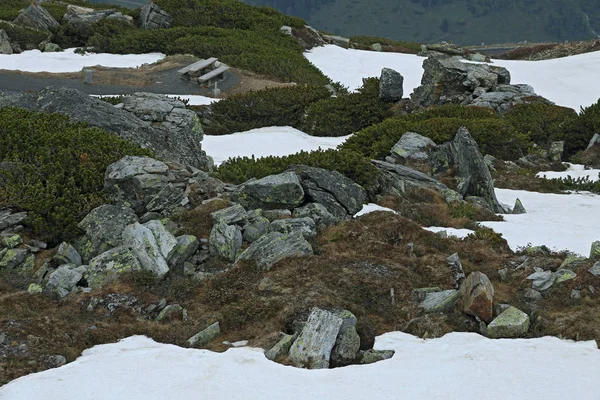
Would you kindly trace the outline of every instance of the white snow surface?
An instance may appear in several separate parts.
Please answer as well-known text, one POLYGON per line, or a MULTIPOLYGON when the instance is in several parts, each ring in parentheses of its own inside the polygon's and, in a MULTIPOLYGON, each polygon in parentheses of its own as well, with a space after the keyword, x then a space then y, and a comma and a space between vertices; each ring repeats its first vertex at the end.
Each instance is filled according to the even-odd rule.
POLYGON ((392 359, 369 365, 347 367, 328 370, 306 370, 278 364, 267 360, 261 349, 233 348, 220 353, 161 344, 143 336, 133 336, 114 344, 100 345, 84 351, 79 359, 62 367, 22 377, 0 388, 0 398, 8 400, 63 400, 77 394, 76 398, 102 400, 126 399, 131 400, 244 399, 303 399, 404 399, 419 400, 472 398, 476 392, 491 400, 562 400, 567 399, 598 400, 597 372, 600 368, 600 353, 595 342, 572 342, 549 337, 534 339, 492 340, 473 333, 451 333, 439 339, 425 340, 399 332, 393 332, 377 337, 375 347, 379 349, 392 349, 397 351, 392 359))
POLYGON ((150 64, 158 61, 165 57, 165 54, 160 53, 117 55, 119 54, 99 53, 86 53, 85 55, 75 54, 75 48, 70 48, 60 52, 50 52, 46 53, 38 50, 33 50, 25 51, 19 54, 7 55, 0 54, 0 70, 10 70, 26 72, 47 72, 56 73, 79 72, 85 67, 100 65, 105 67, 124 68, 136 68, 146 63, 150 64))
POLYGON ((457 237, 461 239, 466 238, 469 234, 474 233, 474 231, 469 229, 464 229, 444 227, 424 227, 424 229, 435 233, 439 232, 444 231, 449 235, 447 236, 452 236, 457 237))
POLYGON ((600 239, 598 227, 600 226, 600 195, 584 192, 568 194, 551 194, 532 192, 520 190, 495 189, 496 196, 501 203, 508 205, 512 208, 516 199, 520 199, 527 213, 514 215, 503 215, 505 221, 497 222, 486 221, 479 224, 492 228, 495 231, 502 234, 512 249, 530 244, 534 246, 543 245, 556 250, 567 250, 584 256, 588 256, 592 242, 600 239))
POLYGON ((396 213, 396 211, 392 209, 385 207, 379 205, 374 203, 370 203, 363 205, 363 208, 358 212, 354 215, 354 218, 360 217, 360 216, 371 213, 376 211, 380 211, 396 213))
POLYGON ((319 137, 311 136, 301 131, 286 125, 285 127, 271 127, 261 128, 225 135, 205 135, 202 144, 203 148, 209 156, 213 157, 216 166, 230 158, 243 156, 259 158, 270 156, 283 156, 292 154, 302 151, 312 151, 320 148, 324 150, 335 148, 350 136, 338 137, 319 137))
MULTIPOLYGON (((560 105, 572 108, 579 112, 581 106, 588 106, 596 102, 600 96, 600 51, 562 58, 539 61, 524 61, 494 60, 493 65, 502 66, 508 69, 511 74, 511 84, 529 84, 534 88, 536 93, 560 105)), ((425 58, 408 54, 345 49, 332 45, 314 48, 304 54, 307 59, 334 81, 338 81, 353 90, 361 86, 363 77, 379 77, 383 67, 391 68, 401 73, 404 78, 404 97, 409 96, 420 83, 423 72, 422 63, 425 58)))
POLYGON ((599 179, 600 170, 596 169, 588 169, 586 170, 584 165, 566 163, 568 166, 567 170, 559 172, 553 171, 545 171, 537 173, 538 178, 552 179, 557 178, 566 178, 570 177, 573 179, 584 178, 588 177, 590 181, 598 181, 599 179))

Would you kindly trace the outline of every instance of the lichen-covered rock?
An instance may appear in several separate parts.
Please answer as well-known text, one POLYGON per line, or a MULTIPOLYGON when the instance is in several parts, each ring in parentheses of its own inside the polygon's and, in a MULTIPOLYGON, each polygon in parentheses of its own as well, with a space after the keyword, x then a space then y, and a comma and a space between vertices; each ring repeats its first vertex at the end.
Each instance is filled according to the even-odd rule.
POLYGON ((326 207, 319 203, 309 203, 304 206, 297 208, 293 210, 293 218, 301 218, 308 217, 312 219, 320 230, 328 226, 333 225, 339 222, 339 219, 329 212, 326 207))
POLYGON ((552 142, 549 150, 548 151, 548 159, 553 162, 560 162, 564 151, 564 147, 565 143, 564 141, 555 141, 553 142, 552 142))
POLYGON ((182 267, 185 262, 186 261, 195 254, 198 249, 200 244, 196 237, 192 235, 183 235, 176 238, 177 243, 174 249, 171 253, 167 260, 168 265, 172 268, 177 268, 182 267))
POLYGON ((6 32, 2 29, 0 29, 0 54, 3 54, 8 55, 13 54, 13 50, 9 40, 9 38, 6 32))
POLYGON ((427 293, 424 300, 417 306, 426 313, 439 313, 448 311, 454 307, 460 296, 460 292, 456 290, 445 290, 443 291, 427 293))
POLYGON ((391 156, 406 160, 428 160, 428 151, 436 145, 434 141, 426 137, 413 132, 406 132, 395 145, 391 148, 391 156))
POLYGON ((392 69, 388 68, 383 68, 381 72, 379 83, 379 97, 382 101, 389 102, 396 102, 401 100, 403 95, 403 83, 404 79, 402 75, 398 72, 392 69))
POLYGON ((4 247, 11 248, 15 248, 23 243, 23 240, 20 235, 12 233, 8 233, 0 235, 0 242, 4 247))
POLYGON ((527 212, 523 205, 521 201, 517 198, 515 202, 515 204, 512 211, 513 214, 524 214, 527 212))
POLYGON ((170 304, 163 308, 155 319, 156 322, 166 322, 170 321, 174 319, 183 319, 184 310, 182 306, 178 304, 170 304))
POLYGON ((220 335, 220 325, 218 321, 208 327, 192 337, 188 341, 188 345, 191 347, 202 347, 206 345, 220 335))
POLYGON ((236 205, 216 211, 210 214, 213 225, 220 223, 224 223, 228 225, 235 224, 244 221, 246 218, 246 210, 241 205, 237 204, 236 205))
POLYGON ((268 219, 261 215, 256 215, 248 218, 248 223, 244 227, 243 235, 243 239, 249 243, 252 243, 258 239, 269 231, 270 223, 268 219))
POLYGON ((464 309, 465 313, 478 317, 486 322, 490 322, 493 318, 494 287, 488 277, 484 274, 480 272, 472 272, 463 283, 461 287, 464 309))
POLYGON ((150 229, 160 249, 160 251, 164 259, 168 259, 174 251, 177 245, 177 240, 165 227, 160 220, 151 220, 144 224, 146 228, 150 229))
POLYGON ((532 281, 532 288, 538 291, 544 291, 550 288, 554 284, 556 277, 552 271, 547 271, 539 270, 528 276, 527 279, 532 281))
POLYGON ((296 337, 293 335, 283 334, 282 337, 272 348, 265 352, 265 357, 270 360, 274 361, 289 354, 289 351, 296 337))
POLYGON ((14 213, 9 210, 2 210, 0 213, 0 230, 4 230, 6 229, 22 223, 28 218, 28 212, 22 212, 14 213))
POLYGON ((142 8, 140 14, 140 26, 144 29, 149 29, 170 28, 172 25, 172 17, 168 13, 152 2, 147 2, 142 8))
POLYGON ((35 283, 31 283, 28 287, 27 292, 30 294, 39 294, 43 292, 43 289, 41 285, 35 283))
POLYGON ((452 280, 455 288, 458 289, 464 280, 465 280, 466 276, 463 270, 458 253, 455 253, 450 256, 447 259, 448 266, 451 272, 452 276, 452 280))
POLYGON ((106 19, 114 20, 118 20, 127 24, 132 24, 133 20, 132 16, 124 15, 114 9, 97 10, 90 8, 83 7, 72 5, 67 5, 67 11, 63 18, 65 21, 74 26, 81 29, 90 29, 89 25, 98 23, 106 19))
POLYGON ((82 258, 74 247, 68 243, 64 242, 60 244, 60 245, 54 257, 53 257, 56 262, 60 264, 73 264, 77 266, 82 265, 82 258))
POLYGON ((87 268, 87 266, 78 266, 71 264, 64 264, 50 274, 46 286, 46 290, 56 294, 59 298, 63 298, 74 290, 76 286, 82 279, 87 268))
POLYGON ((296 218, 280 220, 273 221, 270 225, 270 231, 275 232, 279 232, 285 234, 289 234, 295 232, 299 232, 306 239, 316 237, 316 225, 314 221, 309 217, 304 217, 302 218, 296 218))
POLYGON ((329 311, 314 308, 311 313, 298 338, 295 340, 290 349, 290 360, 294 366, 303 368, 314 369, 318 369, 329 368, 331 352, 334 346, 343 321, 338 315, 329 311))
POLYGON ((529 316, 515 307, 511 306, 496 318, 488 325, 487 330, 488 336, 492 338, 517 338, 526 335, 529 329, 530 321, 529 316))
POLYGON ((123 245, 131 249, 140 262, 143 269, 150 271, 160 277, 164 276, 169 270, 167 263, 151 230, 137 222, 126 227, 122 233, 122 239, 123 245))
POLYGON ((331 352, 331 357, 330 364, 336 367, 349 365, 354 361, 360 348, 360 338, 356 330, 357 319, 352 313, 346 310, 342 310, 334 313, 339 317, 342 318, 343 322, 341 326, 334 346, 331 352))
POLYGON ((109 250, 95 257, 91 260, 84 276, 90 287, 95 288, 101 287, 117 278, 123 273, 141 270, 142 266, 137 258, 127 247, 121 246, 109 250))
POLYGON ((17 249, 5 249, 4 254, 0 253, 1 257, 0 262, 0 269, 14 269, 18 267, 23 264, 27 257, 29 253, 27 249, 15 248, 17 249))
POLYGON ((358 364, 370 364, 392 358, 395 353, 395 350, 377 350, 371 349, 360 353, 358 357, 359 360, 358 364))
POLYGON ((28 7, 21 11, 21 12, 14 21, 15 24, 21 25, 38 30, 47 31, 51 28, 60 26, 59 24, 46 9, 33 1, 28 7))
POLYGON ((214 225, 211 231, 209 239, 209 246, 211 254, 217 255, 224 260, 231 263, 235 262, 236 258, 241 247, 243 239, 241 231, 239 227, 234 225, 228 225, 224 223, 219 223, 214 225))
POLYGON ((594 260, 600 259, 600 241, 594 241, 591 246, 590 253, 589 259, 594 260))
POLYGON ((183 186, 169 183, 164 187, 153 197, 146 203, 146 210, 150 212, 155 212, 172 213, 189 202, 189 199, 186 198, 186 190, 183 186))
POLYGON ((87 233, 75 244, 75 246, 82 258, 83 263, 86 263, 94 257, 112 248, 122 245, 122 233, 126 226, 139 221, 133 210, 127 207, 123 207, 112 205, 103 205, 91 211, 77 226, 87 233))
POLYGON ((589 270, 590 273, 595 276, 600 276, 600 261, 598 262, 596 262, 589 270))
POLYGON ((277 175, 273 175, 257 180, 252 180, 245 183, 241 186, 240 191, 237 195, 238 202, 246 208, 257 209, 255 208, 271 209, 284 208, 291 209, 296 207, 303 203, 304 199, 304 191, 300 180, 296 174, 292 172, 285 172, 277 175))
POLYGON ((554 274, 555 278, 555 283, 559 283, 571 280, 577 277, 577 274, 573 271, 565 268, 557 270, 554 274))
POLYGON ((260 268, 268 269, 278 262, 286 258, 307 256, 313 254, 312 246, 305 240, 301 233, 295 232, 288 234, 284 234, 277 232, 271 232, 261 237, 250 245, 240 256, 238 260, 254 260, 260 268))

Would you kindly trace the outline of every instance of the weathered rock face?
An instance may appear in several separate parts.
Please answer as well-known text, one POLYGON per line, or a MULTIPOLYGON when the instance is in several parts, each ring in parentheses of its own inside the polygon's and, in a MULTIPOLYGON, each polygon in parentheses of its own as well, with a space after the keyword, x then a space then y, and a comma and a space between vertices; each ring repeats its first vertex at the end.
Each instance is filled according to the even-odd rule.
POLYGON ((480 272, 472 272, 464 282, 461 287, 464 309, 465 313, 478 317, 486 322, 492 321, 493 315, 493 310, 494 288, 491 282, 487 276, 480 272))
POLYGON ((418 306, 420 308, 426 313, 437 313, 444 312, 448 311, 454 307, 460 296, 460 292, 456 290, 446 290, 442 291, 426 293, 425 298, 418 306))
POLYGON ((396 102, 401 100, 403 95, 403 82, 404 78, 400 73, 392 69, 388 68, 382 68, 379 84, 379 98, 386 102, 396 102))
POLYGON ((489 170, 480 152, 477 144, 466 128, 460 127, 453 141, 436 147, 432 152, 430 157, 430 161, 435 173, 443 171, 453 166, 455 173, 455 177, 458 181, 457 190, 463 197, 472 196, 479 197, 485 200, 490 210, 497 213, 504 213, 504 209, 499 203, 494 192, 493 181, 489 170))
POLYGON ((532 274, 527 277, 527 279, 532 281, 532 288, 538 291, 544 291, 550 288, 555 282, 556 278, 555 274, 551 271, 544 271, 539 269, 532 274))
POLYGON ((129 208, 110 205, 102 205, 89 213, 77 226, 86 232, 84 236, 76 243, 76 247, 85 264, 94 257, 112 248, 122 245, 122 239, 121 235, 125 227, 138 221, 137 217, 133 211, 129 208))
POLYGON ((170 28, 172 25, 172 17, 168 13, 152 2, 149 2, 142 7, 140 15, 140 24, 143 29, 147 29, 170 28))
POLYGON ((9 38, 6 32, 2 29, 0 29, 0 54, 4 54, 8 55, 13 54, 13 50, 11 45, 9 41, 9 38))
POLYGON ((241 205, 237 204, 230 207, 219 210, 210 214, 213 225, 221 222, 227 224, 233 224, 241 222, 245 220, 247 215, 245 209, 241 205))
POLYGON ((294 209, 293 214, 294 218, 298 218, 309 217, 316 223, 317 227, 321 229, 328 226, 339 222, 339 219, 334 216, 328 211, 326 207, 321 204, 317 203, 310 203, 304 206, 294 209))
POLYGON ((511 306, 503 312, 490 323, 487 328, 488 336, 492 338, 517 338, 526 335, 529 329, 530 320, 528 315, 516 308, 511 306))
POLYGON ((195 236, 191 235, 184 235, 176 238, 177 243, 174 249, 171 253, 167 260, 169 267, 173 268, 177 268, 182 267, 185 261, 186 261, 195 254, 199 247, 199 242, 195 236))
POLYGON ((265 357, 270 360, 274 361, 283 356, 288 354, 291 347, 296 337, 292 335, 283 334, 282 337, 272 348, 265 352, 265 357))
POLYGON ((228 262, 234 262, 242 245, 242 240, 243 240, 241 231, 239 227, 234 225, 228 225, 222 222, 219 223, 214 225, 211 231, 209 241, 211 254, 216 255, 228 262))
POLYGON ((316 237, 316 225, 314 221, 309 217, 304 217, 302 218, 296 218, 279 220, 273 221, 270 225, 270 230, 273 232, 279 232, 285 234, 289 234, 295 232, 299 232, 306 239, 316 237))
POLYGON ((208 327, 192 337, 188 341, 188 345, 191 347, 201 347, 206 345, 220 335, 220 325, 218 321, 208 327))
MULTIPOLYGON (((181 109, 170 114, 166 119, 173 125, 165 124, 155 127, 151 122, 140 119, 136 114, 115 107, 105 102, 73 89, 50 87, 39 92, 5 93, 0 94, 0 107, 13 106, 36 111, 56 112, 68 115, 71 119, 88 123, 114 133, 139 145, 155 152, 158 158, 164 161, 174 161, 185 165, 207 170, 212 165, 212 161, 201 149, 202 133, 198 130, 199 125, 186 125, 191 129, 185 129, 177 123, 191 117, 186 113, 181 114, 181 109), (167 129, 176 125, 176 129, 167 129)), ((171 104, 169 99, 164 97, 166 103, 171 104)))
POLYGON ((312 246, 305 240, 301 233, 295 232, 288 234, 284 234, 277 232, 271 232, 261 237, 250 245, 240 256, 238 260, 254 260, 260 268, 268 269, 278 262, 286 258, 307 256, 313 254, 312 246))
POLYGON ((279 29, 284 33, 289 34, 298 41, 298 42, 304 49, 308 50, 314 47, 324 46, 326 42, 320 32, 310 26, 307 25, 302 28, 294 28, 287 26, 283 26, 279 29))
POLYGON ((346 219, 352 216, 362 209, 363 204, 367 201, 367 193, 362 187, 343 175, 335 171, 329 171, 324 169, 300 165, 292 168, 300 179, 308 200, 313 202, 322 204, 331 214, 340 219, 346 219))
POLYGON ((447 259, 448 266, 450 270, 454 287, 457 289, 461 286, 466 277, 462 267, 458 253, 455 253, 450 256, 447 259))
POLYGON ((19 212, 15 213, 10 210, 2 210, 0 213, 0 230, 2 231, 6 230, 18 225, 25 221, 28 217, 28 212, 19 212))
POLYGON ((394 146, 391 150, 391 156, 403 160, 427 160, 429 156, 428 154, 430 149, 436 145, 431 139, 413 132, 406 132, 394 146))
POLYGON ((77 27, 87 26, 88 25, 97 23, 105 19, 109 19, 118 20, 128 24, 132 24, 133 20, 132 16, 127 16, 113 9, 101 10, 95 10, 90 8, 68 5, 67 7, 67 11, 63 17, 65 21, 77 27))
POLYGON ((160 277, 164 276, 169 270, 167 263, 161 251, 160 245, 157 241, 152 231, 148 228, 138 223, 134 223, 126 227, 122 233, 122 239, 123 245, 129 248, 138 259, 143 269, 148 270, 160 277))
POLYGON ((297 367, 312 369, 321 369, 329 367, 331 352, 336 343, 339 331, 343 323, 343 319, 334 313, 316 308, 312 311, 302 331, 290 348, 290 361, 297 367))
POLYGON ((82 258, 74 247, 68 243, 63 242, 59 247, 54 257, 53 257, 56 262, 60 264, 73 264, 76 266, 82 265, 82 258))
POLYGON ((87 267, 85 266, 76 266, 72 264, 64 264, 50 274, 46 286, 46 290, 56 294, 59 298, 63 298, 71 292, 82 279, 87 267))
POLYGON ((285 208, 292 209, 302 204, 304 200, 304 191, 300 180, 296 174, 292 172, 285 172, 281 174, 268 176, 258 180, 252 180, 245 183, 241 186, 240 191, 237 195, 237 199, 240 204, 248 209, 265 208, 263 209, 285 208))
POLYGON ((49 12, 39 5, 35 3, 31 3, 26 9, 24 9, 14 21, 14 23, 38 30, 48 31, 50 28, 59 26, 59 24, 52 16, 49 12))
POLYGON ((337 367, 349 365, 355 360, 360 347, 360 338, 356 330, 357 319, 352 313, 346 310, 342 310, 334 313, 339 317, 342 318, 343 322, 341 326, 334 346, 331 352, 331 366, 337 367))
POLYGON ((116 247, 105 252, 95 257, 91 260, 84 276, 89 286, 93 288, 101 287, 115 279, 123 273, 141 270, 142 267, 136 256, 126 247, 116 247))

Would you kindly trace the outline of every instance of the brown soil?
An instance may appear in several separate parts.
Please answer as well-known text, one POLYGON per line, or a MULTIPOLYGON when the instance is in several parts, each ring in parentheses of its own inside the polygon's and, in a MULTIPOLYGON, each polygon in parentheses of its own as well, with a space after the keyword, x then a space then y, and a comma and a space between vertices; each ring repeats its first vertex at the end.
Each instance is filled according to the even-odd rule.
POLYGON ((263 90, 268 88, 272 88, 294 86, 297 84, 293 83, 276 81, 270 78, 259 75, 252 72, 234 68, 232 68, 233 72, 237 74, 240 79, 239 83, 222 95, 225 98, 232 95, 241 94, 251 91, 263 90))

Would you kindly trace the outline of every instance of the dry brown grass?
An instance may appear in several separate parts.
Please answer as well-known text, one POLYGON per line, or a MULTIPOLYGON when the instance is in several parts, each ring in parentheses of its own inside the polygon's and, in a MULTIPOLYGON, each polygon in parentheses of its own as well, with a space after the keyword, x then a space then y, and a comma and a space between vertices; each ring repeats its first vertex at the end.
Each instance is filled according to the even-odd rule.
POLYGON ((185 211, 182 213, 173 217, 173 220, 181 226, 181 234, 190 234, 200 238, 208 239, 212 226, 212 222, 210 214, 221 209, 229 207, 230 203, 228 200, 215 200, 203 205, 201 205, 191 210, 185 211))

